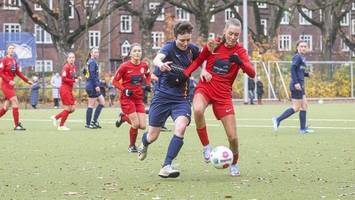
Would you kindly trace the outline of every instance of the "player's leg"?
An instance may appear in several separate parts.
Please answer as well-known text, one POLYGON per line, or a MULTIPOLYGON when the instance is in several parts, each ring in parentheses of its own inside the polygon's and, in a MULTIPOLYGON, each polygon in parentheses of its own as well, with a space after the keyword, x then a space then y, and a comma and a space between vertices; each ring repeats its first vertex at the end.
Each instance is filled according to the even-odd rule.
POLYGON ((136 144, 135 145, 138 132, 138 129, 140 125, 138 115, 135 111, 129 114, 128 113, 128 117, 131 122, 131 127, 129 131, 130 145, 129 143, 128 151, 134 153, 138 152, 137 151, 136 144))
POLYGON ((71 130, 64 125, 71 111, 71 106, 69 105, 62 105, 64 106, 64 110, 62 112, 60 117, 60 121, 59 125, 57 129, 61 131, 66 131, 71 130))
POLYGON ((10 105, 10 101, 6 99, 4 102, 4 104, 2 108, 0 110, 0 118, 6 113, 10 105))
POLYGON ((13 118, 15 127, 14 130, 27 130, 21 126, 23 125, 19 122, 19 104, 17 96, 14 96, 10 98, 10 101, 12 106, 13 118))
POLYGON ((86 122, 85 126, 86 128, 95 129, 96 127, 91 124, 92 115, 94 106, 95 106, 96 98, 97 97, 88 97, 88 105, 86 113, 86 122))
POLYGON ((203 146, 203 154, 205 161, 205 162, 209 162, 210 154, 212 147, 210 146, 207 131, 204 113, 208 105, 208 102, 205 97, 202 93, 195 93, 193 101, 193 106, 194 118, 196 126, 196 130, 198 134, 200 141, 203 146))
POLYGON ((295 113, 298 112, 302 104, 303 92, 299 90, 291 90, 292 106, 284 111, 282 114, 277 117, 273 117, 272 119, 274 130, 275 131, 277 131, 279 126, 281 122, 291 116, 295 113))
POLYGON ((306 124, 307 120, 307 113, 308 103, 305 95, 304 95, 302 100, 299 114, 300 128, 300 133, 302 134, 311 133, 315 131, 313 130, 308 128, 306 124))
POLYGON ((97 128, 101 128, 101 127, 98 122, 98 119, 105 104, 105 100, 102 94, 100 94, 97 98, 97 99, 99 103, 95 110, 92 124, 97 128))

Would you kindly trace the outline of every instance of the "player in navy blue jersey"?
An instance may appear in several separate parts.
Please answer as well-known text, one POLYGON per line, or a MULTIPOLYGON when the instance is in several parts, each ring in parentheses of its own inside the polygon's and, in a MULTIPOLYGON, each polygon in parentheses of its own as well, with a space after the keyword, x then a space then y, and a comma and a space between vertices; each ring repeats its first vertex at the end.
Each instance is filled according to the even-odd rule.
POLYGON ((307 43, 301 40, 296 43, 296 52, 292 59, 291 70, 291 78, 290 87, 292 102, 292 107, 285 110, 280 116, 272 118, 274 129, 276 132, 280 125, 281 121, 289 117, 295 113, 299 111, 300 129, 300 133, 303 134, 314 132, 306 126, 306 112, 308 104, 306 99, 305 90, 304 77, 309 77, 311 74, 311 72, 306 72, 305 56, 307 49, 307 43))
POLYGON ((84 72, 85 76, 87 80, 86 85, 86 89, 85 87, 88 97, 88 106, 86 114, 86 122, 85 127, 90 129, 101 128, 101 127, 98 122, 98 119, 101 112, 104 106, 105 102, 105 100, 103 96, 100 91, 100 85, 99 66, 97 62, 97 60, 99 57, 99 51, 97 48, 93 48, 90 52, 88 57, 87 64, 87 68, 84 72), (95 110, 93 120, 92 117, 93 109, 95 105, 96 101, 100 102, 99 103, 95 110))
POLYGON ((174 27, 174 32, 175 40, 167 42, 161 49, 153 61, 154 65, 159 69, 156 69, 155 74, 158 78, 157 82, 155 85, 155 93, 153 97, 149 112, 149 128, 147 132, 142 135, 142 143, 138 149, 138 159, 143 160, 146 158, 147 154, 148 145, 152 143, 158 138, 161 128, 169 116, 174 120, 174 134, 170 141, 164 163, 158 175, 163 178, 175 178, 179 176, 180 172, 172 167, 172 162, 178 154, 183 144, 184 135, 186 127, 189 125, 191 118, 191 111, 189 99, 189 79, 181 79, 171 66, 175 65, 185 69, 199 54, 199 48, 191 43, 190 44, 193 26, 188 22, 178 22, 174 27))

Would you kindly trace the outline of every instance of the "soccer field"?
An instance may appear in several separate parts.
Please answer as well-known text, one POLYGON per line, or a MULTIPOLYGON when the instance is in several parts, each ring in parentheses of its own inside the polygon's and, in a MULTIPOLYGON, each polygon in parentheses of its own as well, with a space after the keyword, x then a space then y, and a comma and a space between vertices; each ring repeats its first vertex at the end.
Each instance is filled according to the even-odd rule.
MULTIPOLYGON (((273 105, 253 106, 237 105, 236 108, 241 157, 240 164, 242 176, 238 177, 229 177, 229 170, 218 170, 203 161, 201 145, 196 134, 193 121, 187 131, 182 150, 173 164, 182 172, 178 179, 161 179, 158 175, 172 132, 161 133, 160 138, 149 148, 147 160, 139 161, 136 154, 128 153, 127 148, 129 140, 127 123, 118 129, 113 125, 119 109, 105 108, 101 116, 102 130, 89 130, 84 128, 85 109, 79 109, 69 117, 67 124, 72 130, 68 132, 59 132, 53 127, 49 117, 60 110, 20 110, 21 120, 26 128, 27 132, 14 132, 11 111, 0 120, 0 200, 95 199, 99 200, 136 199, 198 199, 212 199, 279 200, 292 199, 296 200, 307 199, 355 199, 355 104, 310 104, 307 121, 316 132, 305 135, 298 134, 298 114, 284 121, 276 134, 272 129, 271 118, 281 113, 288 105, 273 105)), ((228 145, 222 124, 214 118, 210 108, 207 113, 208 130, 212 146, 228 145)), ((166 126, 173 128, 170 119, 166 126)), ((138 135, 139 142, 142 131, 138 135)))

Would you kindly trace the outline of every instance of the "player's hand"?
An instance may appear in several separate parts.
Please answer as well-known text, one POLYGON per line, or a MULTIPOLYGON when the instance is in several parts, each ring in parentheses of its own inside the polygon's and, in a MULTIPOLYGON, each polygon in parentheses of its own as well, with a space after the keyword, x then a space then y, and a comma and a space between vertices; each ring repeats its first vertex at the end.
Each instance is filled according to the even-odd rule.
POLYGON ((100 87, 97 87, 95 88, 96 92, 100 92, 100 87))
POLYGON ((151 86, 150 85, 146 85, 144 88, 145 91, 150 92, 151 92, 151 86))
POLYGON ((15 82, 13 81, 9 81, 9 83, 11 86, 15 85, 15 82))
POLYGON ((301 91, 302 89, 300 84, 298 83, 297 82, 294 86, 296 90, 297 90, 301 91))
POLYGON ((212 79, 212 75, 205 69, 203 68, 200 75, 200 79, 204 82, 204 81, 208 82, 212 79))
POLYGON ((28 81, 28 84, 31 85, 34 83, 32 81, 28 81))
POLYGON ((243 63, 240 59, 238 55, 236 54, 232 54, 231 56, 230 54, 229 61, 229 62, 234 63, 238 65, 242 65, 243 63))
POLYGON ((215 48, 220 44, 221 44, 221 40, 217 39, 209 39, 207 42, 207 47, 210 52, 214 52, 215 48))
POLYGON ((173 62, 169 61, 168 62, 162 63, 157 67, 163 72, 166 71, 170 71, 171 69, 169 65, 173 62))
POLYGON ((133 95, 133 91, 128 89, 124 89, 123 92, 127 97, 128 95, 128 97, 133 95))
POLYGON ((313 77, 314 75, 314 73, 312 71, 308 73, 309 78, 310 77, 313 77))

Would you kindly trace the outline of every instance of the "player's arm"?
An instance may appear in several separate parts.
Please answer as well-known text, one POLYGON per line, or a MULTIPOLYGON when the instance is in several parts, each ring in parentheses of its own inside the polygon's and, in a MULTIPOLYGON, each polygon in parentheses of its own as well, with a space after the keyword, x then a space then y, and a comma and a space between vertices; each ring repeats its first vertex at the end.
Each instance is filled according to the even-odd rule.
POLYGON ((153 62, 154 65, 159 68, 162 72, 166 71, 170 71, 171 69, 169 65, 169 64, 173 63, 171 61, 165 62, 162 61, 166 58, 166 55, 162 53, 158 53, 154 59, 153 62))
POLYGON ((112 84, 121 91, 125 90, 124 89, 124 86, 123 86, 121 81, 122 77, 122 73, 124 69, 125 68, 121 65, 116 71, 116 72, 112 80, 112 84))
POLYGON ((68 68, 65 64, 61 77, 62 75, 62 82, 70 84, 70 85, 74 83, 76 81, 74 80, 70 77, 70 71, 69 66, 68 68))
POLYGON ((5 75, 4 70, 5 72, 5 67, 3 62, 1 60, 0 63, 0 76, 4 82, 5 81, 7 83, 9 83, 11 80, 5 75))
POLYGON ((27 77, 19 70, 19 67, 16 67, 16 72, 15 72, 18 77, 19 77, 25 82, 31 85, 32 83, 32 81, 29 81, 27 77))
POLYGON ((208 47, 206 46, 204 46, 201 52, 197 58, 185 69, 184 70, 183 72, 185 76, 191 76, 191 75, 207 58, 211 53, 208 49, 208 47))
POLYGON ((299 56, 297 55, 293 58, 291 66, 291 77, 294 82, 296 83, 294 84, 300 84, 300 80, 299 80, 297 72, 298 72, 299 69, 300 71, 300 60, 301 60, 299 56))

